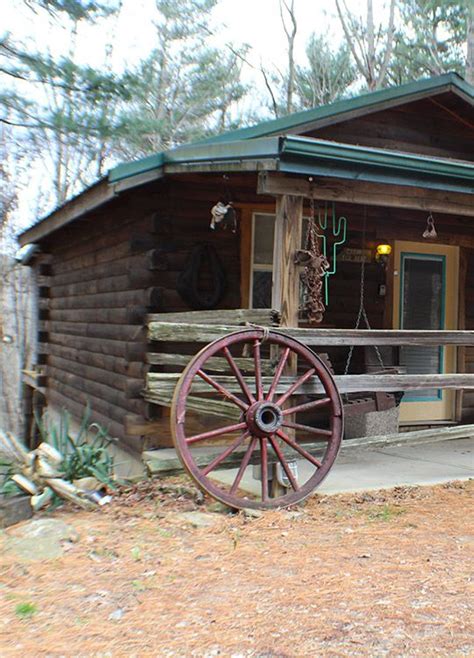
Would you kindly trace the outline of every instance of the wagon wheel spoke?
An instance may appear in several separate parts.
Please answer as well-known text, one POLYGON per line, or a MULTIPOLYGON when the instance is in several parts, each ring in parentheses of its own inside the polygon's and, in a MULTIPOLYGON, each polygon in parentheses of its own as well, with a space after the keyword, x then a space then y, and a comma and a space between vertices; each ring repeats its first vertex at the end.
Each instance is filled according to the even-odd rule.
POLYGON ((201 369, 199 369, 196 374, 198 375, 205 381, 214 388, 224 397, 232 401, 244 411, 247 411, 248 405, 246 404, 236 396, 216 381, 210 376, 201 369))
POLYGON ((219 465, 238 447, 250 436, 249 432, 244 432, 233 442, 219 455, 206 466, 202 471, 202 475, 207 475, 219 465))
POLYGON ((301 446, 290 438, 282 429, 277 431, 277 435, 286 443, 296 451, 303 457, 308 461, 318 468, 320 468, 322 465, 321 461, 320 461, 315 458, 307 451, 301 446))
POLYGON ((262 439, 260 442, 261 469, 261 479, 262 501, 268 501, 268 450, 267 443, 266 439, 262 439))
POLYGON ((311 377, 315 374, 316 371, 315 368, 311 368, 311 369, 307 371, 293 383, 287 391, 281 397, 277 399, 276 404, 280 406, 300 387, 311 377))
POLYGON ((256 396, 258 401, 263 400, 263 390, 262 377, 261 362, 260 339, 255 339, 253 348, 254 356, 255 378, 256 388, 256 396))
POLYGON ((321 399, 312 401, 298 405, 282 410, 284 416, 296 413, 307 411, 313 409, 324 407, 331 404, 331 398, 323 398, 321 399))
POLYGON ((226 345, 223 349, 223 352, 228 362, 230 367, 236 378, 244 394, 247 398, 250 403, 255 402, 255 398, 249 388, 243 377, 241 372, 236 363, 230 351, 226 345))
POLYGON ((272 401, 285 366, 290 352, 290 348, 286 347, 283 352, 281 356, 276 370, 266 399, 269 401, 272 401))
POLYGON ((242 422, 232 425, 230 425, 212 430, 186 438, 186 442, 189 444, 223 435, 240 430, 246 428, 246 423, 242 422))
POLYGON ((300 489, 296 480, 282 452, 280 447, 272 435, 269 439, 276 454, 290 482, 292 487, 295 492, 300 489))
POLYGON ((318 428, 290 421, 291 420, 285 420, 282 424, 283 427, 292 428, 296 430, 313 434, 329 440, 333 435, 332 431, 320 428, 318 428))
POLYGON ((242 461, 235 479, 230 489, 230 494, 235 494, 236 491, 240 483, 246 469, 249 463, 257 441, 257 438, 253 437, 242 460, 242 461))

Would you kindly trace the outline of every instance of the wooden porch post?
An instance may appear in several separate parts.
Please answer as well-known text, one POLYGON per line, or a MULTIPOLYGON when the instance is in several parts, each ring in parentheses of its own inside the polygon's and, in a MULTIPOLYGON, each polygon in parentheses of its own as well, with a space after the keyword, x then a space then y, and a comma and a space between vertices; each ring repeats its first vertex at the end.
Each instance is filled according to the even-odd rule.
POLYGON ((272 308, 281 311, 281 327, 298 327, 299 291, 299 266, 295 264, 295 254, 301 247, 303 207, 303 196, 282 195, 277 197, 274 242, 272 290, 272 308))
MULTIPOLYGON (((303 205, 303 196, 282 195, 277 197, 274 239, 272 288, 272 308, 281 312, 281 327, 298 327, 300 267, 295 263, 296 251, 301 248, 303 205)), ((284 370, 284 375, 295 375, 297 371, 297 360, 296 355, 292 354, 284 370)), ((282 495, 286 492, 274 476, 271 483, 272 495, 282 495)), ((288 434, 294 438, 294 430, 288 429, 288 434)))

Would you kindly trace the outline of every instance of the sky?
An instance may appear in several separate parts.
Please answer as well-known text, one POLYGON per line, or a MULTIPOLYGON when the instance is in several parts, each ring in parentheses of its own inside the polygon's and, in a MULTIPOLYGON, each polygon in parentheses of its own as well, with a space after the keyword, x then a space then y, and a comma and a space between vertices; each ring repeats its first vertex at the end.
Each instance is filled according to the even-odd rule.
MULTIPOLYGON (((259 68, 262 63, 268 69, 276 67, 283 71, 287 66, 286 40, 282 27, 279 9, 279 0, 220 0, 212 15, 217 32, 213 43, 225 49, 225 44, 231 42, 237 45, 247 43, 250 47, 247 58, 252 66, 245 66, 242 71, 243 81, 260 93, 250 95, 245 110, 261 110, 262 104, 261 99, 266 93, 259 68)), ((107 21, 95 26, 82 22, 78 33, 76 55, 82 64, 101 65, 105 58, 106 44, 112 43, 112 68, 117 71, 132 67, 148 54, 153 47, 156 31, 153 21, 155 6, 154 0, 122 0, 122 9, 118 19, 107 21)), ((33 12, 23 0, 0 0, 0 36, 9 33, 15 41, 19 41, 35 50, 48 48, 53 56, 67 55, 71 47, 70 27, 61 24, 57 19, 53 19, 44 11, 33 12)), ((297 63, 304 64, 306 44, 312 33, 323 34, 336 46, 343 39, 333 0, 295 0, 298 29, 295 46, 295 58, 297 63)), ((31 191, 22 196, 19 211, 21 225, 27 225, 36 218, 31 216, 31 208, 37 206, 37 198, 32 198, 31 191)), ((359 12, 365 9, 365 0, 345 0, 352 11, 359 12)), ((43 166, 42 171, 29 171, 32 178, 48 174, 43 166)), ((376 0, 375 7, 377 11, 383 10, 384 0, 376 0)))

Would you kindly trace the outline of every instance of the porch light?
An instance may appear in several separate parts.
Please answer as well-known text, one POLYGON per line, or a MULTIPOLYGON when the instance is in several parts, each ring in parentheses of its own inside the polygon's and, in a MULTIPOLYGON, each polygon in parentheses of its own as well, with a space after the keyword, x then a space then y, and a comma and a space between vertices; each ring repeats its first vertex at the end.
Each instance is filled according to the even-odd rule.
POLYGON ((376 248, 376 258, 377 260, 381 257, 385 256, 386 257, 390 256, 392 249, 391 245, 387 244, 378 244, 376 248))

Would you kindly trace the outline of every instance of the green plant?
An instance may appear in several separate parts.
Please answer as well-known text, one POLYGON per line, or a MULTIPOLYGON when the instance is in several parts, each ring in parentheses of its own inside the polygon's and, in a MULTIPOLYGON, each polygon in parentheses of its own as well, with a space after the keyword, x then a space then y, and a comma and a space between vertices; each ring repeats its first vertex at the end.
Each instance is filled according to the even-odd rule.
POLYGON ((7 457, 0 456, 0 495, 9 496, 14 496, 24 492, 22 491, 11 478, 17 471, 14 461, 9 460, 7 457))
POLYGON ((75 437, 72 436, 70 428, 70 414, 63 409, 60 416, 59 424, 55 425, 36 417, 36 421, 42 440, 51 445, 64 457, 59 467, 65 480, 72 481, 86 477, 94 477, 114 490, 116 488, 112 480, 113 468, 113 459, 108 449, 111 442, 108 431, 96 423, 90 423, 91 411, 87 405, 78 431, 75 437), (92 434, 92 438, 88 439, 92 434))
POLYGON ((405 513, 406 510, 404 508, 396 507, 392 505, 387 504, 378 509, 372 510, 369 514, 369 520, 374 521, 390 521, 399 516, 405 513))
POLYGON ((38 610, 36 605, 30 602, 24 602, 16 605, 15 610, 15 614, 20 618, 24 619, 31 618, 38 610))

